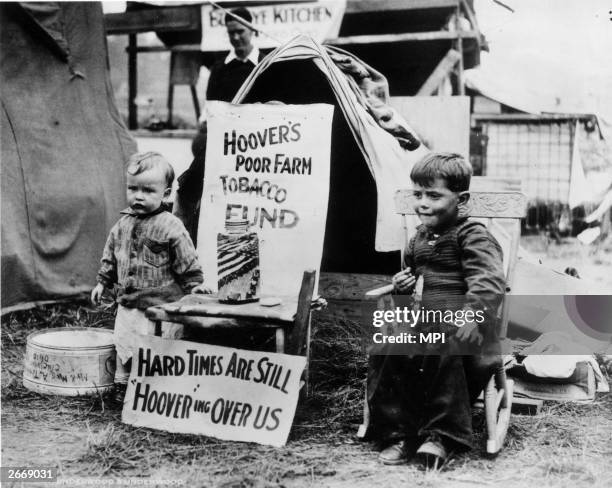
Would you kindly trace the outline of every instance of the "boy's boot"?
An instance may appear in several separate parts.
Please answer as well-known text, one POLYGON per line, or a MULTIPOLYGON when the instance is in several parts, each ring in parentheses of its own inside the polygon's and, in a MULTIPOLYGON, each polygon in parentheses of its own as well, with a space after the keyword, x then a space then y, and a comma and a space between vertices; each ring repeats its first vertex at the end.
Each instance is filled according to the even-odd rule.
POLYGON ((418 458, 427 470, 432 470, 436 471, 442 469, 450 454, 439 435, 433 434, 428 436, 424 443, 419 447, 416 453, 418 458))
POLYGON ((122 409, 125 398, 127 387, 127 383, 114 383, 114 387, 111 393, 110 399, 111 407, 114 409, 122 409))
POLYGON ((408 459, 409 450, 409 446, 405 439, 395 443, 383 450, 379 455, 379 459, 383 464, 388 465, 398 465, 407 463, 408 459))

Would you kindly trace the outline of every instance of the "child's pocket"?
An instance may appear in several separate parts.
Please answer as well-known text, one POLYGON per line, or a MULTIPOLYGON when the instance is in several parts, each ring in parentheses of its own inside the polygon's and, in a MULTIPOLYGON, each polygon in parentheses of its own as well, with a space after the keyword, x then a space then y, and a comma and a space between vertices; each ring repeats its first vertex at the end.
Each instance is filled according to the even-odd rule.
POLYGON ((155 267, 159 267, 165 265, 169 262, 169 241, 159 241, 148 238, 144 238, 143 255, 144 261, 155 267))

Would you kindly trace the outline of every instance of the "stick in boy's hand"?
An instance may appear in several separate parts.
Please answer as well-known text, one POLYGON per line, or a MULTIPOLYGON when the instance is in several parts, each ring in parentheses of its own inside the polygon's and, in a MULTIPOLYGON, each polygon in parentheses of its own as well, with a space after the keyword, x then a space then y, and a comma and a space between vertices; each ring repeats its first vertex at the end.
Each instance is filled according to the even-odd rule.
POLYGON ((393 276, 392 281, 394 287, 396 291, 403 292, 409 292, 414 287, 416 280, 415 276, 412 274, 410 266, 406 268, 393 276))

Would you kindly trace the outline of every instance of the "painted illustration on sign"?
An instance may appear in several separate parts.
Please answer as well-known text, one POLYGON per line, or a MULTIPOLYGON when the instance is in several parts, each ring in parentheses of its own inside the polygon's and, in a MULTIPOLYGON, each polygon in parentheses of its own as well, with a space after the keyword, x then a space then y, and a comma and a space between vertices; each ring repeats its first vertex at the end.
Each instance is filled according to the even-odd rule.
POLYGON ((208 140, 203 194, 198 237, 198 251, 207 284, 213 288, 225 285, 224 277, 244 280, 244 292, 236 292, 243 298, 250 294, 281 296, 297 296, 305 268, 319 270, 322 256, 329 191, 331 128, 333 106, 323 104, 301 105, 233 105, 222 102, 208 102, 208 140), (230 247, 224 240, 228 235, 228 222, 232 232, 243 230, 245 252, 239 254, 237 246, 241 241, 234 239, 230 247), (258 258, 255 264, 255 238, 251 233, 257 233, 258 258), (219 255, 219 235, 225 243, 219 255), (227 271, 245 271, 232 276, 227 271), (258 275, 254 276, 255 265, 258 264, 258 275), (238 227, 248 226, 248 232, 238 227))
MULTIPOLYGON (((320 0, 322 1, 292 3, 256 6, 247 7, 253 18, 252 25, 269 35, 259 35, 254 44, 260 48, 275 48, 299 34, 308 34, 319 42, 337 37, 344 14, 346 5, 346 0, 320 0)), ((221 51, 228 50, 229 43, 224 22, 225 11, 209 5, 202 5, 202 34, 201 51, 221 51)))
POLYGON ((234 303, 242 303, 257 300, 260 288, 259 249, 259 242, 257 233, 249 231, 249 222, 245 219, 240 218, 236 220, 227 220, 225 224, 226 232, 217 234, 218 299, 223 302, 234 303))
POLYGON ((143 342, 135 355, 122 415, 122 421, 129 424, 181 433, 201 434, 227 440, 255 442, 279 447, 285 444, 292 424, 299 393, 301 375, 306 363, 306 357, 245 350, 174 340, 168 340, 152 336, 143 336, 143 342))

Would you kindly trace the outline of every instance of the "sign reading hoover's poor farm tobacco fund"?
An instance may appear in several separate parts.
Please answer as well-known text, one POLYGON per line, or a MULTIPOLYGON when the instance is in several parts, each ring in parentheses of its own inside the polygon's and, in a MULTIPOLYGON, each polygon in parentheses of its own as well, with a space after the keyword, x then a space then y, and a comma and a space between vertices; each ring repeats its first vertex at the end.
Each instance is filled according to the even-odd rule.
POLYGON ((204 185, 198 233, 198 251, 207 283, 213 288, 217 286, 221 266, 218 259, 218 236, 226 231, 226 222, 248 222, 251 232, 257 232, 259 240, 259 269, 262 295, 297 297, 305 268, 319 269, 322 256, 329 188, 331 126, 334 106, 322 104, 302 105, 233 105, 222 102, 208 102, 208 131, 204 185))
POLYGON ((129 424, 180 433, 202 434, 225 440, 245 441, 280 446, 285 444, 293 421, 299 390, 300 378, 306 362, 305 357, 243 350, 182 341, 168 340, 152 336, 143 336, 142 343, 132 360, 132 369, 121 420, 129 424))
MULTIPOLYGON (((261 48, 275 48, 299 34, 308 34, 319 42, 338 36, 344 13, 346 4, 345 0, 322 0, 320 1, 279 4, 247 7, 252 16, 252 24, 265 33, 253 39, 254 44, 261 48)), ((227 12, 205 4, 202 8, 202 34, 201 51, 227 51, 230 47, 224 20, 227 12)))

